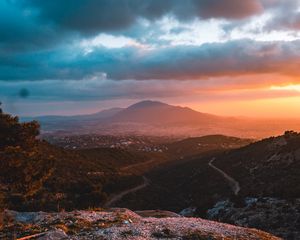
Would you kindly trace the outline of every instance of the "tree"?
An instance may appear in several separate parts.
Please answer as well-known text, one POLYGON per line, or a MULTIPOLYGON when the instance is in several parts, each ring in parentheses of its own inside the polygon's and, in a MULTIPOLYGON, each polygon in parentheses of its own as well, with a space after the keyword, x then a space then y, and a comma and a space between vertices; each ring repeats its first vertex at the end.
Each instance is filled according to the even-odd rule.
POLYGON ((39 130, 40 126, 38 122, 36 121, 29 122, 25 123, 19 123, 19 121, 18 117, 3 113, 2 109, 0 107, 0 150, 5 148, 8 147, 15 147, 19 146, 23 148, 33 147, 36 142, 36 138, 39 134, 39 130))
MULTIPOLYGON (((42 150, 42 145, 41 141, 37 139, 39 132, 39 123, 35 121, 24 123, 20 123, 18 117, 5 114, 0 107, 0 186, 7 186, 7 192, 3 194, 9 203, 13 196, 18 196, 25 197, 35 193, 40 187, 51 166, 51 157, 42 150)), ((1 200, 4 196, 0 196, 1 200)))

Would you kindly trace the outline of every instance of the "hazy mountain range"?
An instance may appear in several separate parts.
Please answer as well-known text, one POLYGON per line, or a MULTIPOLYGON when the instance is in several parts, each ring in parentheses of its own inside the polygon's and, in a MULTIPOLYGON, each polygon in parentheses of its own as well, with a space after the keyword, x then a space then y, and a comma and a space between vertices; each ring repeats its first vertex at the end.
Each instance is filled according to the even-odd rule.
POLYGON ((101 111, 94 114, 69 116, 48 116, 30 117, 22 118, 23 121, 38 120, 41 124, 43 133, 70 134, 84 134, 88 133, 109 134, 158 135, 168 135, 184 137, 187 136, 195 136, 213 134, 221 134, 242 137, 260 138, 274 135, 278 135, 289 129, 300 130, 300 119, 258 119, 254 118, 230 117, 225 117, 199 112, 187 107, 174 106, 160 102, 147 100, 136 103, 126 108, 113 108, 101 111))

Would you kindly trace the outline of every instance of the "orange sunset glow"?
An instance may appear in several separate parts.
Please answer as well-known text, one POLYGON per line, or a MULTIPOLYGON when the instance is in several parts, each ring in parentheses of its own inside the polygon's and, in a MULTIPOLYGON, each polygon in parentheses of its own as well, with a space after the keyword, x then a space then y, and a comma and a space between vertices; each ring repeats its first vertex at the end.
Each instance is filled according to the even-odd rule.
MULTIPOLYGON (((194 6, 198 11, 185 7, 182 12, 178 10, 180 3, 167 3, 163 7, 145 3, 143 12, 139 7, 130 10, 112 19, 93 21, 99 17, 83 13, 86 18, 81 23, 77 21, 77 12, 70 6, 66 6, 70 14, 67 22, 61 20, 60 9, 53 3, 53 8, 39 3, 11 3, 5 1, 0 4, 7 27, 11 24, 13 31, 11 35, 3 28, 1 50, 8 61, 1 64, 0 83, 0 97, 7 111, 24 116, 90 114, 112 107, 125 107, 136 102, 149 99, 192 108, 198 111, 217 115, 271 118, 300 118, 298 107, 299 101, 299 93, 300 35, 298 19, 297 1, 291 0, 285 3, 281 1, 255 0, 241 4, 234 0, 224 0, 223 7, 192 1, 189 6, 194 6), (14 25, 13 19, 24 23, 24 28, 14 25), (36 32, 39 37, 35 37, 31 32, 36 32), (15 39, 24 37, 21 42, 15 39), (289 14, 290 19, 285 18, 289 14)), ((91 11, 93 2, 85 6, 91 11)))

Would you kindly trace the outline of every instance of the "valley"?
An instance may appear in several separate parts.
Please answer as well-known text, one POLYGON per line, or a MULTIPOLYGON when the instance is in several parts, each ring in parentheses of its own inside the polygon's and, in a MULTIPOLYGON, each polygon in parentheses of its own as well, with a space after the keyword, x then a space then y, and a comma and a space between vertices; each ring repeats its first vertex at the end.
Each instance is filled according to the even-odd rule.
POLYGON ((299 182, 300 171, 299 158, 300 134, 293 131, 286 131, 283 135, 260 140, 234 137, 216 134, 196 137, 133 135, 115 135, 83 134, 77 133, 72 135, 56 133, 38 135, 38 122, 19 123, 17 118, 2 113, 3 132, 0 155, 1 159, 0 178, 1 187, 0 208, 18 211, 41 211, 54 212, 96 209, 127 208, 140 214, 149 214, 162 215, 168 211, 179 216, 210 219, 246 227, 254 227, 274 234, 285 239, 297 239, 300 215, 299 202, 300 195, 299 182), (277 207, 272 214, 267 210, 277 207), (283 223, 289 219, 289 226, 283 223), (10 141, 11 134, 16 136, 10 141), (240 210, 244 215, 237 214, 240 210))

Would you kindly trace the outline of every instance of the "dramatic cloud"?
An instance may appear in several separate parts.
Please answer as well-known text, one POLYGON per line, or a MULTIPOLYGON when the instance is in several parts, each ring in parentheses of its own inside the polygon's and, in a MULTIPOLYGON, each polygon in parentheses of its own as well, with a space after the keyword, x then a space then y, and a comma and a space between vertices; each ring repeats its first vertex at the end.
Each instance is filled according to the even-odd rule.
MULTIPOLYGON (((50 1, 38 0, 5 0, 0 2, 0 28, 1 36, 0 43, 6 51, 11 51, 33 49, 40 47, 48 47, 61 41, 71 38, 78 37, 78 34, 89 35, 94 35, 105 32, 116 34, 133 27, 142 19, 152 21, 158 20, 166 16, 172 16, 177 19, 184 21, 189 21, 196 18, 201 19, 206 19, 217 18, 233 20, 245 18, 262 13, 263 9, 261 2, 258 0, 225 0, 221 1, 211 0, 186 0, 184 3, 180 0, 166 0, 162 1, 152 0, 80 0, 66 1, 54 0, 50 1)), ((144 29, 135 29, 140 32, 144 29)))
POLYGON ((59 49, 54 51, 44 51, 40 53, 18 55, 8 61, 4 58, 0 58, 1 65, 0 68, 0 79, 7 80, 30 80, 53 79, 83 79, 96 78, 100 75, 110 79, 119 80, 126 80, 131 79, 140 80, 157 79, 164 80, 171 79, 184 80, 195 79, 201 80, 211 76, 235 76, 251 74, 274 73, 297 76, 300 72, 299 68, 300 60, 300 41, 267 43, 265 42, 256 42, 248 40, 241 40, 222 43, 208 44, 204 44, 200 46, 183 46, 166 47, 162 49, 145 50, 134 47, 127 47, 110 49, 102 47, 97 48, 92 51, 87 53, 82 49, 73 50, 73 47, 59 49))
POLYGON ((195 17, 202 18, 218 18, 239 19, 248 17, 262 12, 263 8, 260 0, 224 0, 220 1, 216 0, 187 0, 183 2, 180 0, 167 0, 161 1, 149 0, 145 1, 135 0, 91 0, 87 1, 83 0, 73 0, 72 2, 56 0, 51 1, 35 0, 23 2, 28 8, 35 7, 39 12, 40 17, 48 21, 51 21, 60 26, 70 29, 88 33, 101 31, 116 30, 122 29, 131 25, 139 18, 145 18, 151 20, 159 18, 167 14, 173 15, 178 18, 183 19, 190 19, 195 17))
POLYGON ((283 87, 299 84, 300 65, 300 0, 139 0, 74 0, 70 1, 52 0, 2 0, 0 4, 0 100, 12 101, 16 99, 27 101, 44 103, 61 101, 66 102, 124 100, 151 98, 159 99, 172 98, 182 98, 203 100, 246 99, 298 96, 298 90, 287 89, 283 87), (279 91, 276 87, 282 87, 279 91))

